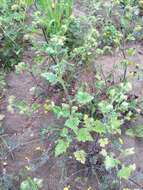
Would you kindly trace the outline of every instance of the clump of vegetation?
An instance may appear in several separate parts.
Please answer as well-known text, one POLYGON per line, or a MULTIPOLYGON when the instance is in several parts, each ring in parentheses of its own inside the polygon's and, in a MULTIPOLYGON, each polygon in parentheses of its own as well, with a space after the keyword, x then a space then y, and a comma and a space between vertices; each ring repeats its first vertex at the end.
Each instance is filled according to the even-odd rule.
POLYGON ((19 6, 18 4, 14 4, 11 0, 3 0, 1 1, 0 10, 0 67, 8 70, 15 67, 14 66, 20 61, 20 55, 22 55, 24 45, 23 40, 23 32, 24 34, 23 28, 23 24, 25 17, 25 15, 23 11, 23 7, 19 6))
MULTIPOLYGON (((44 108, 46 112, 53 111, 56 115, 58 122, 62 120, 62 124, 53 127, 49 126, 41 130, 41 136, 46 137, 47 133, 51 143, 54 144, 54 157, 62 158, 65 163, 63 167, 62 182, 60 188, 64 188, 68 175, 66 176, 69 160, 73 159, 76 164, 78 163, 86 172, 85 176, 91 175, 95 175, 99 185, 99 189, 114 189, 124 185, 123 180, 131 180, 131 174, 136 168, 135 163, 125 166, 124 159, 130 155, 134 154, 134 147, 130 148, 124 149, 122 136, 126 134, 131 137, 143 137, 143 131, 142 126, 135 126, 134 129, 127 129, 123 132, 122 127, 125 123, 135 121, 141 112, 142 106, 138 104, 138 99, 132 96, 132 86, 128 79, 128 68, 133 64, 131 59, 135 54, 135 49, 126 45, 135 40, 142 35, 142 29, 138 22, 140 15, 137 8, 141 8, 141 0, 138 4, 133 0, 121 1, 123 0, 115 0, 101 4, 100 0, 90 2, 89 11, 89 16, 78 18, 73 14, 74 1, 56 0, 44 0, 34 1, 30 0, 23 3, 23 9, 27 15, 26 11, 31 5, 34 10, 32 14, 33 18, 32 25, 28 29, 25 25, 24 38, 30 40, 34 54, 32 58, 34 64, 27 62, 21 62, 15 67, 17 73, 27 70, 31 75, 36 85, 46 92, 44 108), (95 66, 95 59, 108 53, 113 55, 117 54, 121 60, 119 65, 115 65, 109 76, 105 75, 101 64, 95 66), (93 77, 93 81, 82 81, 81 85, 76 88, 76 82, 83 73, 90 73, 93 77), (80 19, 84 19, 87 24, 87 35, 82 34, 82 29, 80 19), (115 71, 122 70, 121 74, 115 81, 115 71), (39 42, 35 37, 37 35, 43 38, 39 42), (35 74, 41 79, 41 83, 36 79, 35 74), (45 87, 42 83, 43 79, 46 84, 45 87), (98 175, 102 172, 102 176, 98 175), (95 14, 97 10, 98 14, 95 14)), ((10 27, 9 30, 13 35, 8 34, 8 28, 3 28, 4 18, 1 18, 0 24, 2 31, 3 38, 2 39, 5 45, 9 40, 11 47, 7 50, 17 55, 20 53, 22 47, 18 48, 17 38, 21 32, 21 28, 15 33, 10 27)), ((9 102, 8 109, 11 113, 16 108, 20 110, 20 114, 25 114, 30 116, 36 111, 41 109, 41 104, 35 102, 30 105, 24 101, 19 104, 14 104, 14 97, 10 97, 9 102)), ((21 183, 21 190, 37 189, 42 187, 42 183, 41 179, 26 177, 26 181, 21 183)), ((20 16, 15 21, 19 26, 22 17, 19 13, 21 7, 16 4, 13 8, 13 14, 17 14, 20 16)), ((49 159, 49 152, 44 151, 40 160, 40 167, 49 159)), ((143 69, 136 65, 135 70, 137 76, 140 77, 139 73, 143 69)), ((4 54, 5 49, 3 45, 2 50, 2 54, 9 62, 11 59, 4 54)), ((37 169, 33 162, 33 170, 37 169)), ((30 171, 30 165, 25 168, 30 171)), ((6 14, 8 8, 6 5, 6 14)), ((24 14, 22 18, 26 18, 24 14)))

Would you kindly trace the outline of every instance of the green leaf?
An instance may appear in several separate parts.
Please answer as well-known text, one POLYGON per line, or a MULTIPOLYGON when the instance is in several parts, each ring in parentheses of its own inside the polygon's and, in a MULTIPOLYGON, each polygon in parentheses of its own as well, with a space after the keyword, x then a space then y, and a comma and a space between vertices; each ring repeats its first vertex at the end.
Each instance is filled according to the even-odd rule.
POLYGON ((131 49, 126 50, 127 55, 130 56, 134 56, 135 52, 135 49, 133 48, 129 48, 131 49))
POLYGON ((95 126, 94 131, 98 133, 106 133, 106 129, 102 122, 98 120, 95 121, 95 126))
POLYGON ((93 141, 93 139, 91 135, 88 131, 88 129, 84 128, 80 128, 82 129, 79 129, 77 137, 77 140, 80 141, 84 142, 89 141, 93 141))
POLYGON ((129 34, 126 39, 126 41, 129 40, 134 41, 135 40, 135 36, 134 38, 133 34, 129 34))
POLYGON ((64 137, 68 136, 68 129, 67 128, 63 128, 63 129, 60 135, 62 137, 64 137))
POLYGON ((135 128, 135 135, 139 137, 143 137, 143 126, 141 125, 137 125, 135 128))
POLYGON ((13 108, 11 105, 8 105, 7 108, 9 112, 14 113, 14 109, 13 108))
POLYGON ((72 114, 74 114, 78 109, 78 107, 77 106, 73 106, 72 109, 72 114))
POLYGON ((105 52, 103 50, 98 48, 97 50, 96 48, 96 53, 99 55, 101 55, 105 52))
POLYGON ((41 76, 45 78, 50 82, 52 83, 56 82, 56 78, 57 78, 56 74, 53 74, 52 72, 48 72, 46 73, 42 73, 41 76))
POLYGON ((90 131, 94 131, 94 125, 95 127, 94 120, 93 118, 86 118, 88 119, 84 119, 85 124, 88 130, 90 131))
POLYGON ((106 168, 111 168, 115 167, 116 163, 114 159, 108 156, 107 156, 105 160, 105 164, 106 168))
POLYGON ((129 155, 134 154, 134 148, 130 148, 128 149, 127 149, 123 152, 120 154, 120 158, 123 158, 129 155))
POLYGON ((33 2, 33 0, 24 0, 24 1, 29 7, 33 2))
POLYGON ((107 93, 109 92, 110 96, 110 99, 112 99, 116 96, 117 92, 118 91, 114 88, 110 88, 107 93))
POLYGON ((134 133, 132 129, 127 129, 129 130, 126 130, 125 134, 130 136, 133 137, 134 137, 134 133))
POLYGON ((130 167, 125 167, 123 164, 121 169, 118 173, 118 177, 126 179, 128 179, 132 171, 134 171, 136 167, 135 168, 135 164, 132 165, 128 166, 130 167))
POLYGON ((20 189, 23 190, 27 190, 31 188, 31 187, 28 181, 26 180, 22 182, 20 186, 20 189))
POLYGON ((117 128, 123 124, 123 120, 118 120, 114 119, 114 121, 113 119, 111 124, 112 128, 117 128))
POLYGON ((85 164, 86 156, 86 154, 84 150, 82 150, 74 152, 74 155, 77 161, 79 161, 83 164, 85 164))
POLYGON ((107 156, 106 156, 105 160, 105 164, 106 168, 113 168, 118 164, 121 162, 119 160, 115 160, 112 155, 111 157, 107 156))
POLYGON ((118 39, 114 39, 114 41, 117 47, 121 46, 120 45, 120 40, 118 39))
POLYGON ((70 115, 70 106, 67 104, 62 104, 62 116, 65 117, 69 117, 70 115))
POLYGON ((44 187, 43 186, 43 179, 35 178, 33 180, 36 185, 40 188, 44 187))
POLYGON ((70 109, 68 104, 62 104, 62 110, 61 107, 57 106, 53 106, 53 111, 57 114, 60 119, 61 115, 63 117, 69 117, 70 115, 70 109))
POLYGON ((60 139, 57 141, 58 143, 56 146, 55 151, 55 155, 56 157, 63 153, 63 152, 67 152, 66 151, 69 146, 69 143, 64 141, 60 139))
POLYGON ((77 96, 77 101, 81 104, 85 104, 91 102, 91 99, 92 101, 94 97, 87 93, 88 92, 83 92, 81 88, 80 90, 79 88, 77 96))
POLYGON ((9 96, 8 101, 9 104, 11 104, 15 101, 15 97, 13 96, 9 96))
POLYGON ((143 9, 143 1, 141 0, 137 3, 139 4, 139 8, 143 9))
POLYGON ((60 118, 62 110, 61 109, 59 106, 53 106, 53 110, 58 116, 58 118, 60 118))
POLYGON ((123 112, 127 111, 129 106, 129 103, 128 103, 124 101, 125 102, 122 102, 120 106, 120 110, 123 112))
POLYGON ((50 104, 46 104, 45 103, 44 108, 46 111, 50 111, 52 109, 52 105, 50 104))
POLYGON ((36 185, 32 179, 33 178, 27 177, 26 178, 26 182, 27 180, 30 185, 31 189, 35 190, 34 189, 36 188, 36 185))
POLYGON ((98 105, 100 109, 103 113, 112 112, 113 110, 113 105, 105 101, 103 101, 98 104, 98 105))
POLYGON ((55 106, 54 105, 53 110, 56 114, 59 114, 61 112, 61 108, 59 106, 55 106))
POLYGON ((20 110, 20 114, 28 114, 26 115, 30 114, 29 110, 29 106, 27 102, 23 101, 19 104, 15 104, 15 108, 16 107, 20 110))
MULTIPOLYGON (((45 50, 45 51, 48 55, 52 55, 55 56, 56 55, 56 51, 52 48, 51 47, 47 47, 45 50)), ((54 21, 51 21, 51 25, 53 22, 54 21)))
POLYGON ((80 120, 79 119, 75 117, 76 118, 72 118, 68 119, 65 123, 65 127, 66 126, 70 128, 77 134, 78 132, 78 126, 80 122, 80 120))
POLYGON ((103 155, 105 158, 107 155, 107 151, 104 149, 102 149, 101 153, 100 151, 101 155, 103 155))
POLYGON ((35 111, 39 106, 39 104, 35 103, 33 104, 31 109, 33 110, 31 111, 35 111))
POLYGON ((66 136, 66 140, 69 142, 72 142, 72 138, 70 136, 66 136))

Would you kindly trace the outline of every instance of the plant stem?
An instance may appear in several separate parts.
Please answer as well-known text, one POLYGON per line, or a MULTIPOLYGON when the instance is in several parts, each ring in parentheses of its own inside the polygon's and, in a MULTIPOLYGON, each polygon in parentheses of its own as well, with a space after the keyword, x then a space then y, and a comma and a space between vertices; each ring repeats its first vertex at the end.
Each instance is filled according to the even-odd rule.
POLYGON ((101 65, 100 70, 101 68, 101 73, 103 77, 104 81, 106 85, 106 88, 108 86, 107 82, 106 77, 104 74, 102 67, 101 65))
MULTIPOLYGON (((45 28, 43 26, 42 28, 43 35, 45 39, 45 40, 47 43, 48 45, 49 42, 47 37, 45 28)), ((52 55, 50 55, 50 56, 55 64, 57 64, 55 57, 52 55)))
MULTIPOLYGON (((64 177, 68 176, 66 174, 66 167, 67 155, 65 153, 63 156, 63 160, 62 165, 63 163, 62 168, 62 173, 61 178, 60 182, 61 180, 61 186, 62 184, 62 183, 64 180, 63 181, 64 177)), ((61 187, 60 188, 61 190, 61 187)))
POLYGON ((64 82, 62 78, 60 81, 60 82, 63 88, 69 103, 71 109, 72 105, 72 104, 70 96, 68 93, 68 91, 64 82))
MULTIPOLYGON (((126 32, 124 28, 123 35, 123 44, 121 50, 122 54, 124 59, 126 60, 125 49, 125 34, 126 32)), ((122 82, 125 81, 126 77, 127 70, 127 66, 125 64, 124 66, 124 73, 122 82)))
POLYGON ((141 190, 143 189, 143 186, 142 186, 131 178, 127 179, 136 185, 140 188, 141 188, 141 190))
POLYGON ((42 90, 47 91, 50 96, 53 97, 53 100, 56 101, 56 96, 52 93, 50 89, 51 89, 50 86, 48 88, 44 88, 38 81, 32 72, 30 72, 31 75, 35 84, 36 84, 38 88, 39 86, 42 90))
MULTIPOLYGON (((125 81, 127 72, 127 67, 128 66, 124 65, 124 71, 123 80, 121 81, 125 81)), ((125 54, 124 49, 120 50, 122 51, 123 58, 126 59, 126 55, 125 54)))
POLYGON ((12 39, 8 33, 4 30, 2 26, 0 26, 0 27, 3 32, 15 45, 16 46, 17 46, 16 42, 12 39))
POLYGON ((49 88, 45 88, 38 82, 36 78, 32 72, 30 72, 31 75, 36 85, 42 89, 42 90, 47 91, 49 90, 49 88))
POLYGON ((3 138, 2 136, 1 138, 3 142, 6 146, 8 149, 12 160, 15 160, 15 156, 11 149, 8 145, 7 143, 3 138))

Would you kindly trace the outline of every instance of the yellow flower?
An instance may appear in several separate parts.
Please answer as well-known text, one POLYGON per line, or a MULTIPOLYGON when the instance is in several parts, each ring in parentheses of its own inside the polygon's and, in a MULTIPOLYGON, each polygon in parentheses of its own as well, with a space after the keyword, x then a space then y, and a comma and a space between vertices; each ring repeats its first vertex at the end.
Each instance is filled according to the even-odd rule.
POLYGON ((55 8, 55 4, 53 2, 51 6, 53 8, 55 8))
POLYGON ((52 107, 51 104, 44 104, 44 106, 43 106, 46 111, 50 111, 52 107))
POLYGON ((38 151, 42 149, 40 147, 36 147, 36 148, 34 149, 38 151))
POLYGON ((28 158, 26 155, 25 160, 29 160, 29 156, 28 158))
POLYGON ((84 116, 84 120, 85 120, 89 117, 88 116, 86 113, 84 116))
POLYGON ((90 188, 89 186, 87 190, 92 190, 91 186, 90 188))
POLYGON ((47 103, 43 105, 44 108, 47 107, 48 104, 47 103))
POLYGON ((28 170, 26 171, 30 171, 30 169, 28 165, 27 165, 24 167, 28 170))
POLYGON ((72 12, 71 17, 72 18, 74 18, 74 14, 72 12))
POLYGON ((68 186, 63 189, 64 190, 69 190, 70 186, 69 184, 68 186))
POLYGON ((119 137, 119 141, 122 145, 123 144, 123 140, 120 138, 119 137))

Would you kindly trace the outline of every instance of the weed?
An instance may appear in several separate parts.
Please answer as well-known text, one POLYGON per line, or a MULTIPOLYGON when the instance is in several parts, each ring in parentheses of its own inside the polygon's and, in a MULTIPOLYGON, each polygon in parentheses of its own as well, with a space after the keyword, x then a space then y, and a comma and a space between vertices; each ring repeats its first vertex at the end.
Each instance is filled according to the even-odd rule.
MULTIPOLYGON (((134 153, 133 147, 124 150, 122 136, 123 134, 122 127, 127 121, 131 122, 136 119, 140 112, 140 108, 138 105, 138 100, 130 97, 132 86, 128 81, 128 67, 133 64, 129 59, 135 55, 135 49, 126 47, 130 41, 135 41, 136 32, 141 32, 141 28, 138 22, 138 4, 133 0, 122 1, 114 0, 108 3, 106 2, 102 4, 98 1, 90 1, 89 9, 91 12, 87 18, 83 17, 87 23, 87 35, 82 34, 82 29, 81 24, 76 17, 75 19, 72 11, 73 7, 73 1, 49 0, 31 1, 24 1, 23 5, 27 10, 29 6, 34 6, 33 21, 30 28, 26 29, 25 38, 31 40, 34 52, 33 60, 35 64, 20 62, 16 67, 17 74, 26 69, 31 75, 36 85, 48 93, 48 99, 44 105, 46 113, 52 110, 55 114, 58 121, 62 119, 62 124, 42 129, 41 136, 48 137, 55 148, 54 153, 55 157, 63 157, 63 165, 62 180, 66 179, 67 165, 69 158, 74 158, 78 163, 85 167, 86 171, 95 175, 99 184, 99 189, 117 188, 122 184, 122 180, 128 180, 135 169, 135 164, 125 165, 123 159, 134 153), (107 78, 104 74, 102 66, 97 67, 94 66, 95 61, 98 57, 102 57, 105 53, 118 54, 121 59, 120 64, 116 66, 107 78), (75 89, 74 83, 84 71, 91 71, 94 76, 91 87, 86 82, 77 89, 75 89), (118 67, 123 70, 122 75, 119 76, 116 85, 114 79, 114 73, 118 67), (34 73, 38 74, 42 81, 46 82, 46 87, 41 84, 36 78, 34 73), (43 40, 37 41, 32 33, 43 37, 43 40), (102 178, 97 174, 102 171, 102 178), (94 13, 98 10, 98 14, 94 13)), ((24 114, 31 116, 35 111, 40 110, 41 106, 38 102, 30 105, 24 101, 19 104, 14 104, 14 97, 10 97, 9 100, 8 110, 13 113, 15 108, 20 110, 20 114, 24 114)), ((21 190, 33 188, 33 190, 43 186, 38 186, 39 179, 32 179, 27 176, 21 186, 21 190)), ((133 129, 125 130, 126 135, 133 137, 137 136, 142 137, 142 126, 137 126, 133 129)), ((53 153, 50 146, 47 151, 43 151, 41 159, 40 166, 44 165, 53 153)), ((26 170, 37 169, 34 164, 32 166, 26 165, 26 170)), ((142 70, 137 65, 136 70, 142 70)), ((42 150, 38 146, 36 150, 42 150)), ((141 1, 139 5, 141 9, 141 1)))

